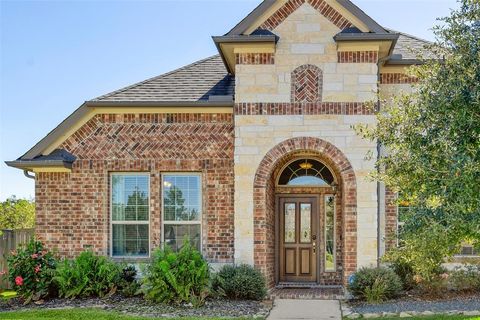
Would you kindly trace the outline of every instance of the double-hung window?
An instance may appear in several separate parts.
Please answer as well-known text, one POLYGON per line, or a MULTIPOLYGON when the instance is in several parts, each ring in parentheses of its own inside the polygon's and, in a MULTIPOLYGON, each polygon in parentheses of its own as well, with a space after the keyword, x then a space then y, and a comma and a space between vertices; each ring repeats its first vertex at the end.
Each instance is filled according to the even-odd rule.
POLYGON ((191 245, 199 251, 201 251, 201 227, 202 211, 201 178, 200 174, 192 173, 177 173, 173 174, 163 174, 163 233, 164 243, 175 251, 180 250, 185 240, 189 241, 191 245))
POLYGON ((115 257, 149 257, 149 197, 149 174, 139 173, 112 173, 111 179, 111 255, 115 257))

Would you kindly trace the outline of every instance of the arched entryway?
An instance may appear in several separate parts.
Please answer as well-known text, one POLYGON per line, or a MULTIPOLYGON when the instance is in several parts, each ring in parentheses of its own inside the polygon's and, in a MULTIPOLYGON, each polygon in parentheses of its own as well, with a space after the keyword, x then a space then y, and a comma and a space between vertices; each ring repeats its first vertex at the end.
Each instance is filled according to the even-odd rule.
POLYGON ((309 282, 324 285, 338 285, 344 283, 349 275, 356 270, 357 263, 356 180, 351 164, 342 152, 332 144, 321 139, 309 137, 300 137, 283 141, 268 152, 261 162, 255 176, 254 187, 254 264, 266 275, 268 284, 272 287, 280 282, 309 282), (304 220, 310 215, 312 229, 301 239, 300 234, 302 219, 302 205, 304 220), (285 219, 290 219, 290 225, 296 225, 296 233, 286 243, 285 219), (289 175, 285 172, 295 171, 297 167, 304 170, 300 175, 289 175), (333 238, 326 239, 328 228, 333 228, 333 238), (333 240, 333 251, 327 252, 327 245, 331 246, 333 240), (334 223, 329 224, 326 220, 334 218, 334 223), (303 183, 310 178, 308 186, 303 183), (316 175, 322 177, 314 181, 316 175), (332 254, 333 258, 326 255, 332 254))

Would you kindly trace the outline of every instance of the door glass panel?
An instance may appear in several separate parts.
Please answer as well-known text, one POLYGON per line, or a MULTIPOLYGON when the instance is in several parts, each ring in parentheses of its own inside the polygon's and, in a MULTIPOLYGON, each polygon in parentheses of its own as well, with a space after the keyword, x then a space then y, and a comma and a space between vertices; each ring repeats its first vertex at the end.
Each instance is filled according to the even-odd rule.
POLYGON ((295 203, 285 203, 284 213, 285 217, 285 227, 284 242, 287 243, 295 243, 296 236, 295 231, 295 203))
POLYGON ((310 243, 311 241, 311 204, 309 203, 302 203, 301 205, 300 203, 301 215, 301 227, 300 242, 303 243, 310 243))
POLYGON ((334 233, 335 225, 335 196, 326 196, 325 199, 325 252, 325 271, 335 271, 335 231, 334 233))

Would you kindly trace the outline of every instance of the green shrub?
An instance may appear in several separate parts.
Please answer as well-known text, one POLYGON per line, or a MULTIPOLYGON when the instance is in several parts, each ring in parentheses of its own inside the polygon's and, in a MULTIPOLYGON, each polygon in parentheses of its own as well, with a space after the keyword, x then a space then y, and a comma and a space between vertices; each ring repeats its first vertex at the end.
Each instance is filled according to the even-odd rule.
POLYGON ((234 266, 226 265, 217 273, 213 279, 212 287, 217 292, 229 298, 236 299, 260 300, 264 298, 266 294, 266 284, 265 279, 261 272, 248 265, 244 265, 234 266))
POLYGON ((28 243, 20 247, 17 251, 13 251, 8 258, 8 272, 9 280, 13 288, 20 297, 24 298, 26 303, 46 297, 51 293, 53 288, 52 281, 54 274, 57 261, 55 257, 52 253, 45 249, 43 243, 32 238, 28 243))
POLYGON ((415 273, 411 264, 407 262, 404 258, 404 256, 399 255, 392 259, 389 266, 399 277, 401 281, 404 290, 411 290, 417 286, 415 279, 415 273))
POLYGON ((369 302, 379 302, 394 298, 401 292, 402 284, 399 277, 393 270, 385 268, 362 268, 354 274, 348 286, 348 288, 355 297, 361 299, 369 299, 369 302))
POLYGON ((469 265, 463 268, 458 268, 451 272, 448 279, 450 289, 457 291, 480 291, 480 266, 476 265, 469 265))
POLYGON ((122 267, 119 286, 123 295, 127 297, 131 297, 140 294, 140 283, 136 280, 137 272, 135 266, 131 265, 127 265, 122 267))
POLYGON ((120 269, 118 265, 106 257, 96 255, 91 251, 84 251, 75 259, 71 260, 67 259, 58 265, 56 275, 54 279, 58 287, 60 297, 70 298, 83 297, 92 297, 90 296, 102 297, 113 294, 117 289, 120 279, 120 269))
POLYGON ((186 241, 183 247, 178 253, 174 253, 168 246, 163 249, 154 250, 152 263, 148 265, 145 270, 145 276, 143 280, 143 289, 146 298, 154 302, 171 303, 191 303, 195 306, 202 305, 208 293, 209 275, 209 266, 198 251, 197 251, 186 241))
POLYGON ((374 282, 371 287, 366 287, 364 290, 364 296, 366 301, 373 304, 375 303, 379 303, 384 301, 387 300, 386 295, 387 286, 385 282, 379 278, 377 278, 374 282))
POLYGON ((415 282, 428 291, 431 284, 434 287, 438 286, 440 275, 445 272, 442 264, 457 251, 456 247, 451 245, 451 242, 436 229, 433 226, 431 230, 418 230, 413 233, 405 233, 402 242, 402 247, 396 248, 391 250, 384 256, 383 261, 390 263, 402 265, 402 268, 411 269, 415 282))

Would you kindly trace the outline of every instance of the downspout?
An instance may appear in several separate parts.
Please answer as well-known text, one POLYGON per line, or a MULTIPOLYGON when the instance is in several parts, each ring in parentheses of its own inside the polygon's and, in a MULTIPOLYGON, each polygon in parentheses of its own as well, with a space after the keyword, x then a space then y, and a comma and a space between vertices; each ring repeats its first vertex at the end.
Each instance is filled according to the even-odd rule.
MULTIPOLYGON (((384 203, 385 192, 385 188, 382 182, 377 181, 377 267, 380 267, 382 254, 383 254, 382 233, 382 212, 384 213, 385 206, 384 203)), ((390 59, 391 53, 386 57, 378 59, 377 68, 377 81, 378 85, 377 98, 377 112, 381 112, 380 86, 381 78, 380 67, 386 61, 390 59)), ((377 164, 383 152, 381 143, 377 140, 377 164)), ((379 171, 382 169, 378 167, 377 170, 379 171)))
POLYGON ((33 175, 29 174, 30 171, 26 169, 26 170, 23 171, 25 176, 28 178, 36 180, 35 179, 35 175, 33 175))

